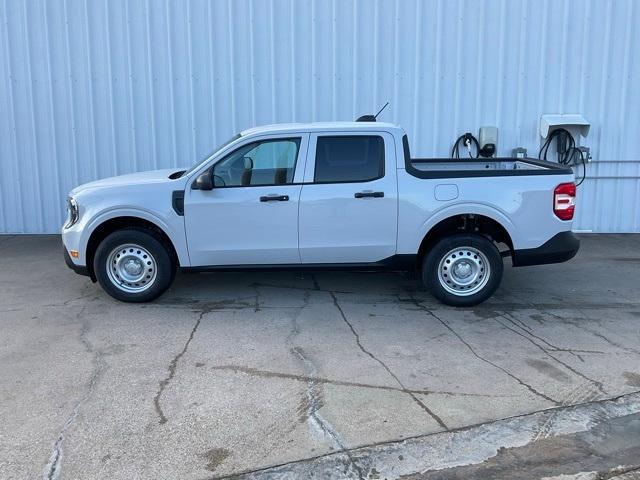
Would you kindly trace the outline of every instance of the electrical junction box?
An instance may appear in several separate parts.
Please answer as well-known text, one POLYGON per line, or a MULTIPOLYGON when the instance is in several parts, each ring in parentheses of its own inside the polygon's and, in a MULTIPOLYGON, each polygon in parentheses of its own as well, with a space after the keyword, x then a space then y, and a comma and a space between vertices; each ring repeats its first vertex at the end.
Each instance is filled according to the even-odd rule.
POLYGON ((540 119, 540 134, 543 140, 546 139, 550 132, 559 128, 563 128, 569 131, 576 141, 576 144, 579 145, 579 140, 580 136, 585 137, 588 135, 590 128, 590 124, 581 114, 543 114, 540 119))
POLYGON ((485 126, 480 128, 479 133, 479 139, 478 139, 480 150, 479 149, 480 156, 487 158, 494 156, 497 150, 498 134, 498 127, 485 126))
MULTIPOLYGON (((580 114, 543 114, 540 118, 539 132, 541 137, 540 145, 543 146, 547 138, 554 130, 561 129, 565 129, 571 134, 575 141, 575 146, 582 151, 586 161, 590 161, 591 158, 588 147, 581 147, 581 137, 587 137, 590 129, 590 123, 580 114)), ((552 142, 549 146, 547 152, 551 158, 554 158, 556 151, 556 142, 552 142)))
POLYGON ((514 158, 523 159, 527 157, 527 149, 523 147, 517 147, 512 150, 512 155, 514 158))
POLYGON ((540 136, 542 137, 541 146, 552 131, 563 128, 571 134, 576 142, 576 147, 580 145, 580 137, 586 137, 589 133, 591 125, 583 116, 578 113, 553 113, 540 116, 540 136))

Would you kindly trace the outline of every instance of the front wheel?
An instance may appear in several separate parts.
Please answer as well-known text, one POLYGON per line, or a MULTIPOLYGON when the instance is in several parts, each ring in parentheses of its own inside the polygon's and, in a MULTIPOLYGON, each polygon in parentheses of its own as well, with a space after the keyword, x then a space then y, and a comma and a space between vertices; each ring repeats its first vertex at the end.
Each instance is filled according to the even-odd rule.
POLYGON ((127 302, 144 302, 152 300, 161 295, 171 284, 175 275, 175 265, 168 250, 163 244, 152 232, 139 229, 128 228, 113 232, 109 235, 99 244, 94 259, 94 269, 98 282, 107 293, 116 299, 127 302))
POLYGON ((437 299, 448 305, 457 306, 471 306, 479 304, 489 298, 499 286, 503 272, 503 262, 500 253, 494 244, 483 236, 472 234, 455 234, 440 240, 433 246, 425 257, 423 263, 422 277, 425 285, 437 299))

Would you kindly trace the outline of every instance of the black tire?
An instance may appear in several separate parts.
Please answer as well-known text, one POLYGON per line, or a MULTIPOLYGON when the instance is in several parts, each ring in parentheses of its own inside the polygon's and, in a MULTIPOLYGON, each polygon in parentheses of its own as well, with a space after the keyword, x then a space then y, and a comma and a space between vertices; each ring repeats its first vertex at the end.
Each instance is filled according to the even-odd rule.
POLYGON ((465 307, 476 305, 491 297, 500 284, 503 273, 503 263, 501 255, 496 246, 490 241, 482 236, 474 234, 455 234, 444 238, 435 243, 425 256, 422 267, 422 278, 425 285, 436 298, 446 305, 465 307), (455 272, 462 272, 458 277, 455 272))
POLYGON ((125 228, 114 232, 107 236, 99 245, 95 253, 93 265, 96 277, 101 286, 109 295, 118 300, 126 302, 147 302, 155 299, 167 290, 175 278, 176 265, 169 250, 151 230, 132 228, 125 228), (125 279, 133 279, 131 284, 116 273, 123 273, 124 265, 120 261, 120 257, 123 262, 130 261, 136 276, 125 279), (135 281, 140 278, 140 283, 135 281))

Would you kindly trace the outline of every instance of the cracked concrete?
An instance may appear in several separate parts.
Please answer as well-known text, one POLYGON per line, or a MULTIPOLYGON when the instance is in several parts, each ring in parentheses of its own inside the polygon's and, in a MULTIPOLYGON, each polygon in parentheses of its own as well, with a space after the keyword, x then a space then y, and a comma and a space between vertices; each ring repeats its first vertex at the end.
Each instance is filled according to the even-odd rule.
POLYGON ((227 273, 177 276, 175 285, 158 302, 142 305, 116 303, 96 286, 64 267, 57 236, 0 236, 0 376, 0 478, 110 478, 216 478, 247 472, 271 472, 274 465, 304 465, 303 476, 310 477, 317 459, 324 459, 336 478, 393 478, 402 464, 402 475, 430 478, 521 478, 512 470, 534 472, 526 478, 632 478, 634 465, 614 470, 636 452, 636 413, 623 414, 620 405, 631 405, 629 396, 607 404, 607 399, 635 393, 640 387, 640 273, 635 262, 622 262, 619 258, 640 259, 639 236, 585 236, 579 256, 569 264, 506 270, 504 283, 491 301, 472 309, 451 309, 436 303, 409 275, 390 273, 227 273), (434 450, 422 456, 407 446, 418 439, 452 439, 447 445, 462 445, 471 431, 491 432, 492 446, 486 450, 486 441, 467 443, 464 449, 434 450), (573 405, 587 404, 594 414, 575 415, 573 405), (574 420, 572 434, 557 430, 574 420))
POLYGON ((78 416, 84 404, 89 401, 100 378, 104 366, 103 353, 95 350, 92 344, 87 337, 89 327, 88 322, 89 315, 85 311, 86 307, 81 307, 76 315, 76 320, 80 322, 80 327, 79 340, 85 348, 88 353, 93 356, 92 362, 94 366, 87 383, 86 393, 78 400, 55 440, 49 461, 44 470, 44 478, 47 480, 54 480, 58 479, 60 474, 63 455, 63 446, 66 433, 78 416))
POLYGON ((160 402, 162 394, 175 375, 177 367, 179 361, 186 352, 201 322, 203 317, 207 312, 207 310, 202 310, 199 314, 181 351, 172 359, 167 368, 168 376, 159 382, 159 388, 154 398, 154 406, 159 418, 159 424, 161 425, 167 422, 167 419, 161 407, 160 402))
POLYGON ((422 401, 412 392, 408 390, 398 377, 389 367, 389 366, 364 347, 358 333, 351 322, 347 318, 343 310, 339 304, 335 293, 331 292, 330 293, 334 304, 344 321, 349 327, 354 336, 359 349, 364 353, 382 366, 401 388, 401 391, 408 394, 417 404, 445 430, 448 430, 448 428, 441 418, 436 414, 422 401))

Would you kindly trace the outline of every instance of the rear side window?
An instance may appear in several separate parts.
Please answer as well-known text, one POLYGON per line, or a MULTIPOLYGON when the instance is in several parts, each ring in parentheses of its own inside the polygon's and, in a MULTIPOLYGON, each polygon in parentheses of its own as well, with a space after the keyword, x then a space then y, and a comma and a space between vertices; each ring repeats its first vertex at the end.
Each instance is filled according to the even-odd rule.
POLYGON ((376 179, 384 176, 384 142, 381 136, 321 136, 317 140, 314 182, 327 183, 362 182, 376 179))

